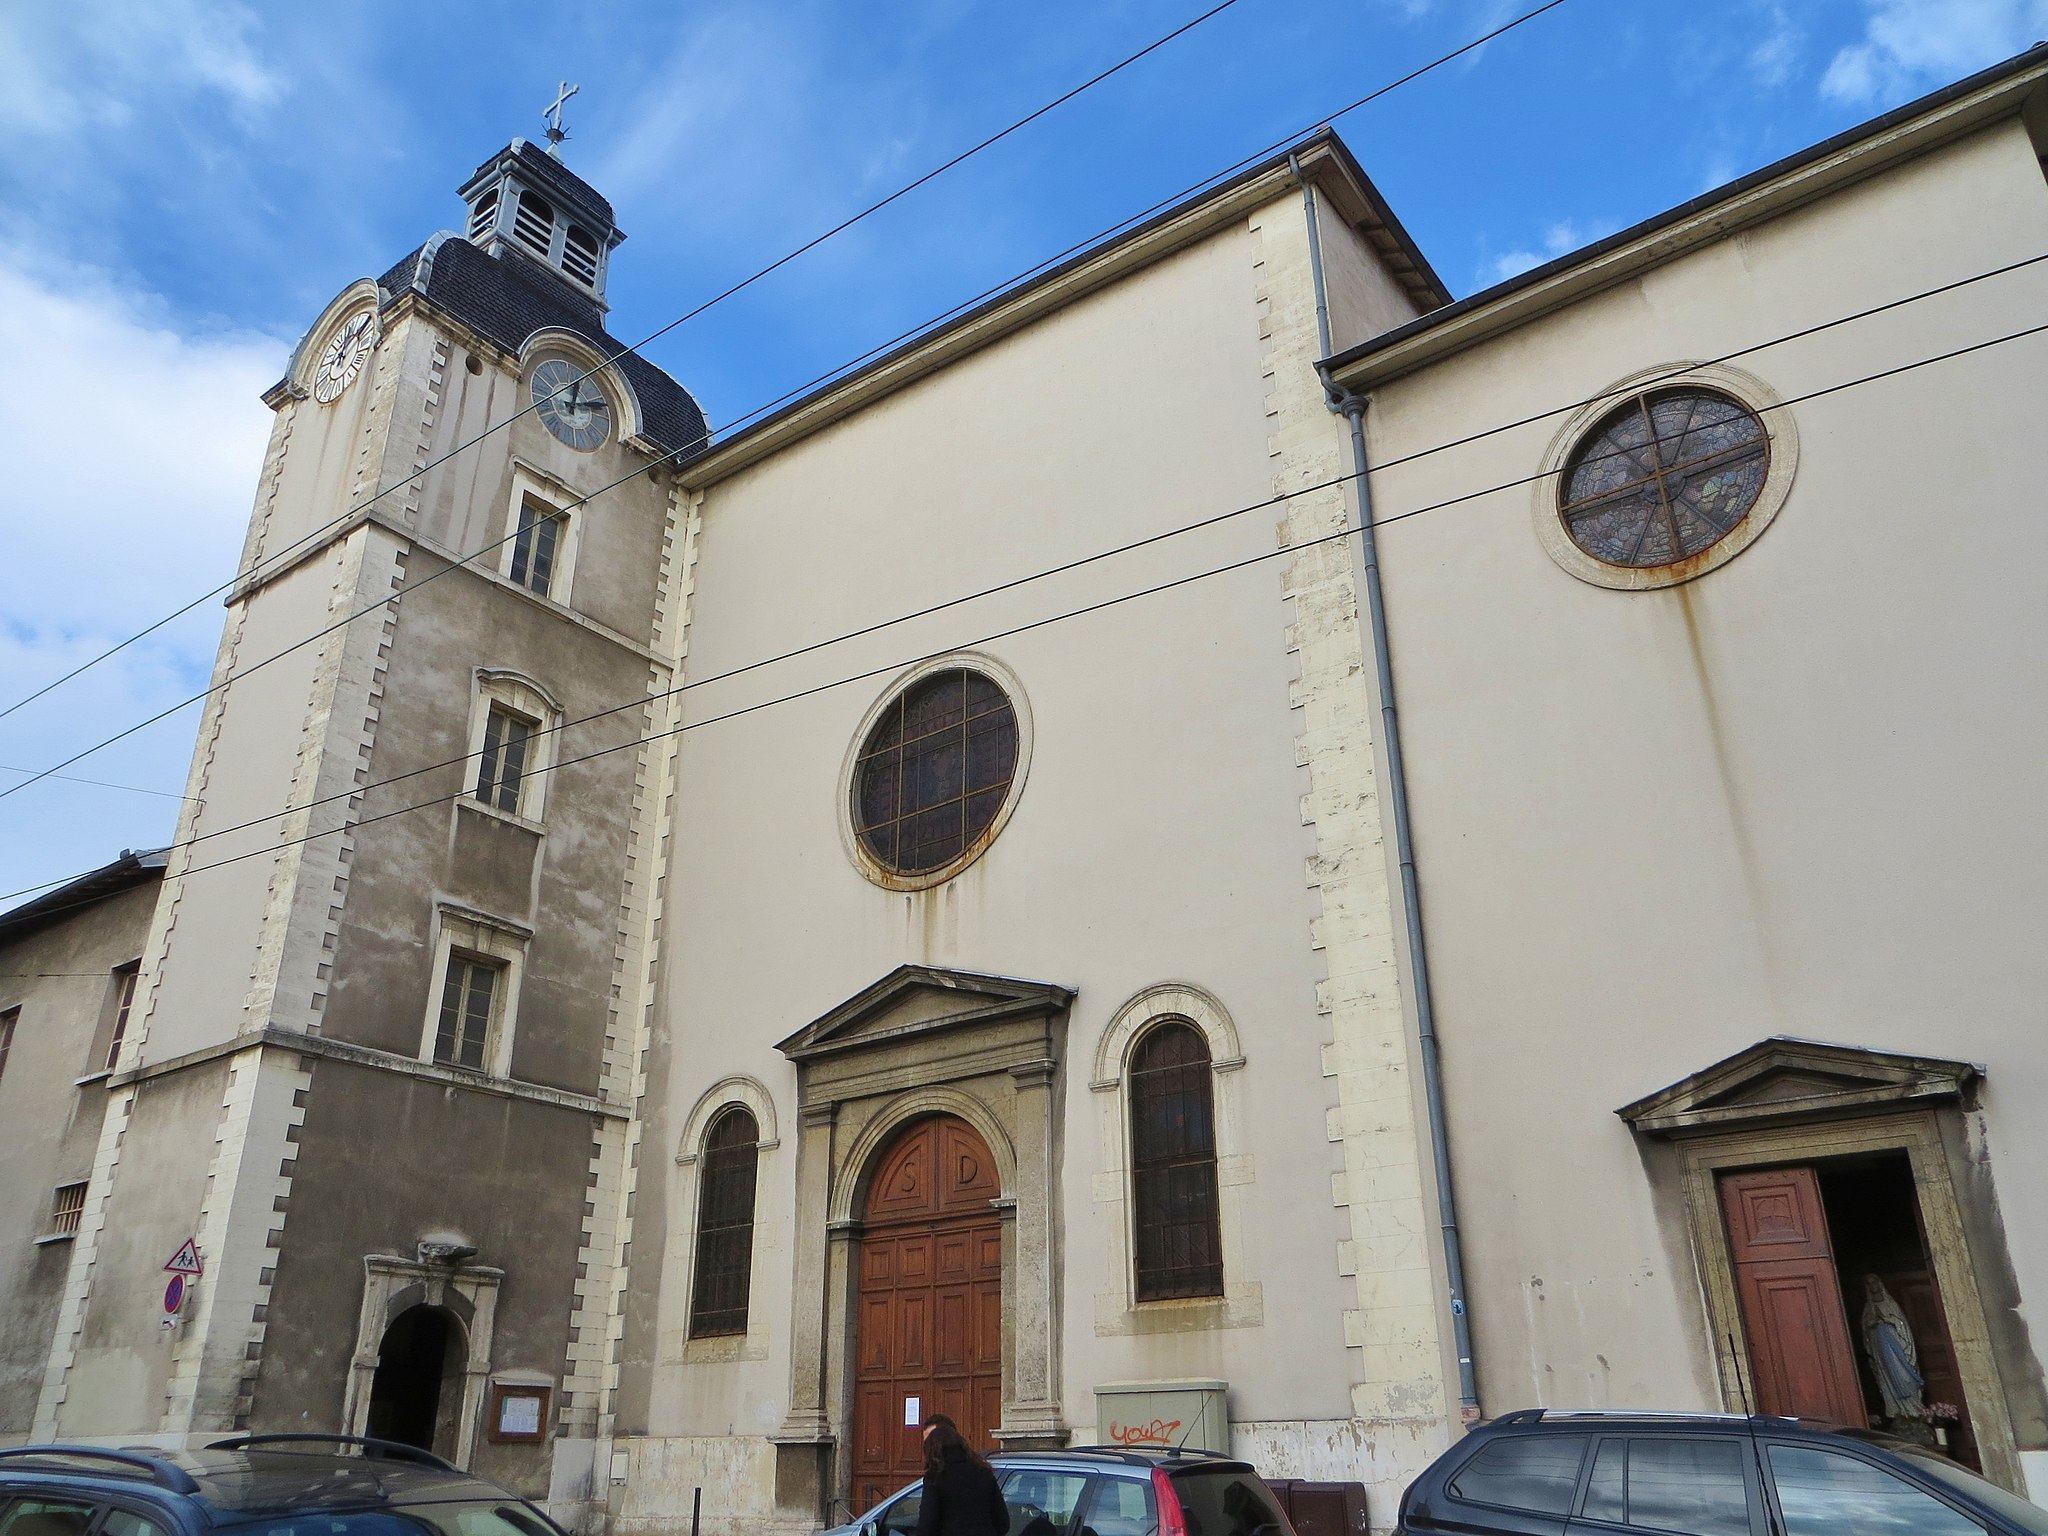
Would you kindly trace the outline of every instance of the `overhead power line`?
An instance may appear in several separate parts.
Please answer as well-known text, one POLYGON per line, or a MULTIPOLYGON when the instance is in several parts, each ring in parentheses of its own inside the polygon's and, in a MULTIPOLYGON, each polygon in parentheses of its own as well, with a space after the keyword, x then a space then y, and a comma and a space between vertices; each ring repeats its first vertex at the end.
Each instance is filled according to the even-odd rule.
MULTIPOLYGON (((176 792, 78 777, 56 773, 50 773, 44 776, 54 780, 128 792, 182 800, 192 798, 176 792)), ((0 773, 34 774, 36 770, 0 765, 0 773)))
MULTIPOLYGON (((643 694, 586 714, 537 728, 531 739, 537 740, 617 714, 861 638, 1219 524, 1296 498, 1346 483, 1353 476, 1346 474, 1168 529, 813 642, 650 694, 643 694)), ((2044 252, 1775 336, 1724 353, 1634 380, 1630 387, 1637 391, 1701 367, 1724 364, 2012 273, 2048 261, 2044 252)), ((342 790, 299 806, 282 809, 190 837, 181 848, 248 830, 289 815, 311 810, 450 767, 472 763, 483 754, 479 749, 342 790)), ((1370 472, 1376 474, 1587 407, 1616 394, 1611 390, 1572 400, 1375 464, 1370 472)))
MULTIPOLYGON (((896 660, 532 769, 534 777, 801 700, 861 681, 895 674, 907 666, 965 648, 983 646, 1238 571, 1358 534, 1359 526, 1349 519, 1336 531, 1005 628, 915 656, 896 660)), ((1767 414, 2048 332, 2044 322, 1755 407, 1757 414, 1767 414)), ((268 857, 297 846, 466 798, 472 791, 460 789, 209 862, 168 872, 180 879, 255 858, 268 857)), ((1562 472, 1554 468, 1495 483, 1405 511, 1371 519, 1371 527, 1380 528, 1544 481, 1562 472)), ((1359 478, 1355 471, 1319 485, 1277 495, 1261 505, 1270 505, 1359 478)), ((83 877, 75 875, 0 895, 0 901, 9 901, 83 877)), ((90 902, 80 901, 50 909, 48 915, 90 902)), ((189 847, 195 839, 166 850, 172 854, 189 847)), ((652 702, 656 694, 634 702, 652 702)))
MULTIPOLYGON (((1197 16, 895 190, 704 301, 579 375, 566 390, 643 348, 875 214, 1235 5, 1239 0, 1222 0, 1197 16)), ((273 555, 260 557, 247 573, 238 571, 229 581, 201 595, 39 689, 0 709, 0 718, 41 697, 245 579, 268 562, 280 561, 371 505, 498 432, 538 406, 532 402, 450 450, 405 479, 382 488, 362 502, 273 555)))
MULTIPOLYGON (((1092 245, 1121 231, 1227 177, 1288 145, 1297 141, 1315 126, 1310 126, 1273 142, 1273 143, 1245 157, 1138 213, 1116 223, 1100 233, 1074 245, 1056 255, 1027 269, 1022 273, 989 290, 946 311, 931 321, 927 322, 876 348, 871 349, 840 368, 831 371, 806 384, 784 394, 736 419, 741 423, 750 422, 766 415, 776 407, 845 372, 901 343, 924 333, 937 325, 992 296, 1092 245)), ((271 556, 264 557, 252 566, 249 573, 239 573, 236 577, 204 594, 170 615, 125 640, 88 662, 34 694, 0 710, 1 716, 60 685, 101 660, 195 607, 200 603, 227 590, 250 576, 267 561, 275 560, 279 561, 345 522, 402 484, 411 484, 458 453, 479 442, 525 412, 522 411, 471 439, 466 443, 458 445, 440 458, 424 466, 406 480, 387 487, 330 522, 321 526, 291 545, 271 556)), ((1439 56, 1341 107, 1336 111, 1318 120, 1319 123, 1333 123, 1345 116, 1383 97, 1393 91, 1477 49, 1543 14, 1564 4, 1566 0, 1545 0, 1545 2, 1505 22, 1459 46, 1439 56)), ((230 677, 200 693, 179 701, 160 712, 88 747, 31 778, 0 791, 0 798, 4 798, 37 782, 64 767, 69 766, 135 733, 152 725, 209 696, 234 680, 230 677)), ((271 661, 297 650, 346 623, 382 608, 401 599, 404 593, 400 592, 347 616, 335 624, 304 639, 290 647, 241 670, 235 677, 244 676, 271 661)), ((1101 79, 1106 78, 1127 64, 1169 41, 1222 9, 1218 6, 1149 46, 1101 75, 1070 92, 1064 97, 1033 114, 1039 116, 1101 79)), ((943 171, 960 160, 993 142, 1005 134, 998 134, 972 150, 968 151, 895 194, 865 211, 872 212, 943 171)), ((723 298, 739 291, 747 283, 742 283, 673 321, 637 344, 641 346, 681 324, 723 298)), ((657 460, 637 471, 593 492, 568 508, 560 510, 569 510, 576 506, 586 505, 592 498, 616 487, 666 461, 657 460)), ((522 524, 502 539, 462 557, 456 564, 465 565, 518 536, 528 525, 522 524)), ((751 282, 810 248, 806 246, 766 268, 745 281, 751 282)), ((837 228, 842 229, 866 216, 865 212, 837 228)), ((833 230, 811 242, 812 247, 838 230, 833 230)), ((1031 119, 1026 118, 1003 132, 1007 134, 1031 119)), ((613 361, 636 349, 627 347, 614 357, 613 361)), ((424 583, 430 577, 414 583, 405 590, 409 591, 424 583)), ((593 368, 585 372, 579 379, 588 377, 598 369, 593 368)), ((530 405, 524 409, 534 408, 530 405)), ((433 573, 439 575, 446 572, 433 573)))

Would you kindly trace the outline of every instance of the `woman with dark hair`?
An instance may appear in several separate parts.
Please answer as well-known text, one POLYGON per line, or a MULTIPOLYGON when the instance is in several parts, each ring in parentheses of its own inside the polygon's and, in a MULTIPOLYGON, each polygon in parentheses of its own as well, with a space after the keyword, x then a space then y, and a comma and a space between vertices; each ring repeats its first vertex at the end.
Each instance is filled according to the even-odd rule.
POLYGON ((968 1445, 952 1419, 942 1413, 926 1419, 923 1432, 926 1467, 915 1536, 1008 1536, 1009 1514, 990 1464, 968 1445))

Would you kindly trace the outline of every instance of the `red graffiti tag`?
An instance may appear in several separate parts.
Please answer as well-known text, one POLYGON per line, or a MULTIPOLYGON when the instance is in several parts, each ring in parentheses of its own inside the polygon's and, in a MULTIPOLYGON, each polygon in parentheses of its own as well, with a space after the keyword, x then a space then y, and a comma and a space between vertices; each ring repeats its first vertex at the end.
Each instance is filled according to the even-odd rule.
POLYGON ((1120 1425, 1113 1422, 1108 1427, 1109 1436, 1113 1441, 1126 1446, 1137 1444, 1171 1444, 1171 1435, 1181 1427, 1182 1421, 1156 1419, 1148 1425, 1120 1425))

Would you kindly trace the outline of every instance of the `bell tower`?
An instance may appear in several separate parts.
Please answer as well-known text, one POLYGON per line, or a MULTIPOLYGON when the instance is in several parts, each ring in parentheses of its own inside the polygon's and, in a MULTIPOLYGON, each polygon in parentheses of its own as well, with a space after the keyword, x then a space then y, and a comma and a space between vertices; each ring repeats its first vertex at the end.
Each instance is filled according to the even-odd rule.
POLYGON ((526 262, 559 279, 578 298, 605 308, 604 289, 610 254, 626 237, 616 226, 610 203, 566 167, 557 155, 520 138, 516 140, 476 170, 459 191, 467 206, 466 239, 490 256, 526 262))
POLYGON ((543 147, 515 139, 463 182, 464 227, 432 235, 382 274, 345 285, 313 323, 265 400, 276 414, 173 845, 38 1404, 38 1437, 191 1444, 235 1430, 361 1433, 395 1424, 432 1449, 586 1524, 614 1363, 609 1324, 626 1254, 636 1076, 645 1046, 679 702, 672 696, 697 525, 670 468, 706 444, 705 418, 686 389, 605 331, 609 255, 623 240, 608 200, 543 147), (160 1321, 161 1263, 190 1238, 205 1264, 181 1313, 160 1321))

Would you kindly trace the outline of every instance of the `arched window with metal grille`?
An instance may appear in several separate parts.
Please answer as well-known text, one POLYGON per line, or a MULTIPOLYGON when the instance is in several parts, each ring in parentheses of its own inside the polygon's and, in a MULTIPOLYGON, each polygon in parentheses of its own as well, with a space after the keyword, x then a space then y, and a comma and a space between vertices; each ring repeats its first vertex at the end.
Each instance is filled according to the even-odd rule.
POLYGON ((756 1188, 760 1136, 755 1116, 746 1107, 734 1104, 719 1113, 706 1136, 700 1169, 695 1274, 692 1296, 690 1335, 694 1338, 744 1334, 747 1326, 756 1188))
POLYGON ((1202 1032, 1184 1019, 1166 1019, 1146 1030, 1132 1051, 1129 1069, 1135 1292, 1137 1302, 1188 1297, 1220 1296, 1224 1294, 1211 1054, 1202 1032))

